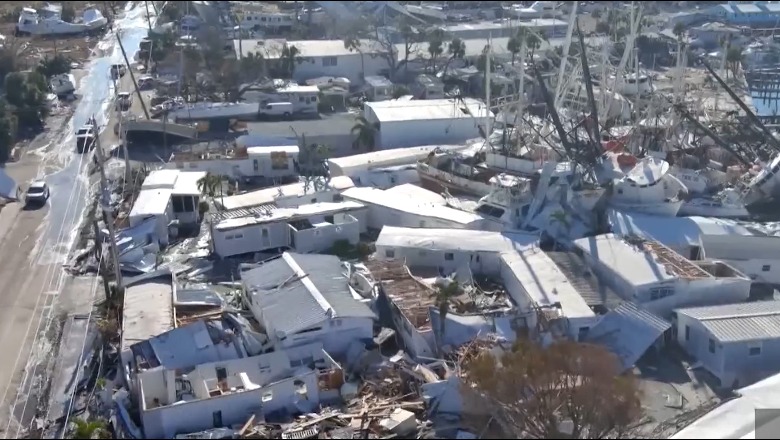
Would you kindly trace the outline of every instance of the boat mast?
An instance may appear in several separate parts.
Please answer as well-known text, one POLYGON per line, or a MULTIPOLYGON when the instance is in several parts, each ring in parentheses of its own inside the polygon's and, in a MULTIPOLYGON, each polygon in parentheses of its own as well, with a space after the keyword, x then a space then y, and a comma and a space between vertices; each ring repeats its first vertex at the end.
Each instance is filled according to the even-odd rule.
MULTIPOLYGON (((633 50, 639 23, 641 19, 642 4, 640 3, 637 7, 632 1, 630 27, 630 33, 626 41, 626 45, 620 62, 616 70, 614 91, 619 91, 624 83, 624 71, 628 63, 633 50)), ((612 102, 614 98, 614 94, 609 94, 607 98, 607 108, 611 108, 612 102)))
POLYGON ((566 71, 569 52, 577 15, 577 2, 572 2, 572 9, 570 14, 566 37, 564 41, 563 51, 561 60, 555 94, 556 98, 555 106, 560 106, 563 95, 564 77, 566 71))
POLYGON ((485 137, 488 143, 492 132, 491 121, 491 72, 490 74, 491 66, 491 56, 492 52, 491 47, 491 38, 489 34, 486 49, 486 58, 485 73, 486 105, 487 106, 485 126, 485 137))

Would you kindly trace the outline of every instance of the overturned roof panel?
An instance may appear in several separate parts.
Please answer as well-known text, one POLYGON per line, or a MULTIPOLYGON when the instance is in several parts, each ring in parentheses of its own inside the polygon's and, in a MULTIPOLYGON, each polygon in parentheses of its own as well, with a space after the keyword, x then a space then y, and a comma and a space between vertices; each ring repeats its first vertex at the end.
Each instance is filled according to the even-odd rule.
POLYGON ((604 316, 598 324, 591 329, 588 335, 587 342, 603 345, 618 357, 624 370, 632 368, 645 352, 665 331, 671 327, 670 323, 651 313, 639 308, 632 303, 624 303, 604 316))

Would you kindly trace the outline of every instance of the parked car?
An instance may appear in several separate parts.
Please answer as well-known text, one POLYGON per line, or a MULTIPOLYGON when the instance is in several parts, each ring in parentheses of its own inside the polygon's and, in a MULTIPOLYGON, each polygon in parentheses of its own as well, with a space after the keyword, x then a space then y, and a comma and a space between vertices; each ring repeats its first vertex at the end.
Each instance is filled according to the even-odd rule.
POLYGON ((120 78, 124 76, 126 72, 126 66, 123 64, 113 64, 110 69, 112 77, 116 79, 120 78))
POLYGON ((50 195, 50 191, 48 185, 43 181, 35 181, 29 187, 25 196, 25 205, 40 205, 45 204, 48 199, 50 195))
POLYGON ((116 103, 116 109, 121 111, 125 111, 129 110, 132 104, 132 94, 128 92, 121 92, 117 94, 116 103))

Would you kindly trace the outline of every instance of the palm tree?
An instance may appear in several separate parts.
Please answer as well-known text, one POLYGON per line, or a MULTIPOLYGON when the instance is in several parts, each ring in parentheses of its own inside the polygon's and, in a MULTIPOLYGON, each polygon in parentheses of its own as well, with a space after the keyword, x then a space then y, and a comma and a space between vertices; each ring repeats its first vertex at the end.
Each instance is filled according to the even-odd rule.
POLYGON ((446 64, 443 72, 443 76, 446 75, 448 67, 453 60, 458 59, 464 59, 466 50, 465 43, 459 38, 455 38, 449 43, 448 48, 448 52, 450 56, 446 64))
POLYGON ((444 51, 444 32, 440 29, 435 29, 429 36, 428 47, 428 51, 431 58, 432 71, 436 74, 436 60, 444 51))
POLYGON ((209 172, 197 181, 197 186, 200 191, 204 194, 212 198, 215 197, 218 189, 221 195, 222 193, 222 183, 223 177, 218 175, 213 174, 209 172))
POLYGON ((537 50, 541 45, 543 40, 547 41, 545 37, 540 37, 538 33, 532 32, 526 32, 525 37, 526 46, 531 50, 528 55, 530 60, 533 61, 535 52, 536 48, 537 50))
POLYGON ((292 45, 288 46, 286 43, 281 50, 280 62, 281 74, 285 76, 285 78, 289 79, 293 78, 296 67, 296 64, 300 62, 300 50, 296 46, 292 45))
POLYGON ((353 148, 358 149, 362 147, 368 151, 373 151, 375 147, 375 136, 378 129, 378 124, 372 124, 364 116, 359 116, 356 120, 356 124, 352 128, 351 133, 355 138, 353 142, 353 148))
POLYGON ((737 73, 739 69, 740 64, 743 58, 743 53, 741 48, 737 46, 729 46, 726 55, 726 60, 732 72, 732 77, 735 78, 737 77, 737 73))
POLYGON ((673 30, 673 34, 677 36, 679 40, 683 38, 681 37, 685 34, 686 30, 684 23, 679 22, 674 26, 673 30))
POLYGON ((514 65, 515 63, 516 55, 521 51, 523 39, 524 37, 519 29, 518 32, 508 40, 507 46, 507 50, 509 50, 512 56, 511 60, 511 64, 514 65))
POLYGON ((460 287, 457 281, 452 281, 445 286, 438 285, 434 296, 435 301, 439 314, 439 350, 441 350, 443 344, 443 340, 446 328, 446 317, 449 312, 449 305, 452 298, 460 294, 460 287))
POLYGON ((73 423, 75 425, 70 438, 79 439, 106 439, 111 438, 110 434, 106 428, 106 423, 101 420, 94 420, 89 422, 81 419, 75 419, 73 423))

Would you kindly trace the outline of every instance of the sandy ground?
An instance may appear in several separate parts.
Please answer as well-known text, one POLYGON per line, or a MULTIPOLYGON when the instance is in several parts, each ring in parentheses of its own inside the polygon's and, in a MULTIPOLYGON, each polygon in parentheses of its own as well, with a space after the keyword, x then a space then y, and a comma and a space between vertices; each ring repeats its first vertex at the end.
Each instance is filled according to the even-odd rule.
MULTIPOLYGON (((56 321, 70 313, 89 313, 89 308, 84 305, 84 283, 73 283, 60 264, 40 264, 39 257, 46 249, 36 250, 36 245, 44 235, 43 226, 48 206, 37 209, 25 209, 22 203, 15 202, 7 205, 0 212, 0 254, 4 263, 0 268, 0 279, 4 281, 0 299, 0 352, 5 353, 0 358, 0 385, 3 395, 0 405, 0 435, 6 438, 13 438, 19 435, 16 422, 9 417, 13 411, 13 419, 22 420, 22 425, 28 426, 33 417, 40 414, 35 389, 39 388, 39 376, 48 368, 39 366, 57 347, 51 347, 50 338, 38 336, 45 333, 57 335, 60 325, 51 325, 52 321, 56 321), (71 291, 68 286, 76 286, 79 292, 71 291), (26 402, 29 392, 33 391, 31 401, 26 402), (56 298, 56 307, 51 306, 56 298)), ((57 133, 69 129, 67 123, 52 124, 51 131, 32 142, 19 161, 8 165, 6 170, 23 188, 38 176, 42 163, 39 155, 30 152, 43 147, 49 139, 57 138, 57 133)), ((112 112, 111 117, 101 137, 101 144, 106 151, 117 141, 112 129, 116 115, 112 112)), ((132 84, 128 74, 120 82, 120 90, 132 91, 132 84)), ((93 281, 91 290, 102 289, 102 283, 93 281)))

